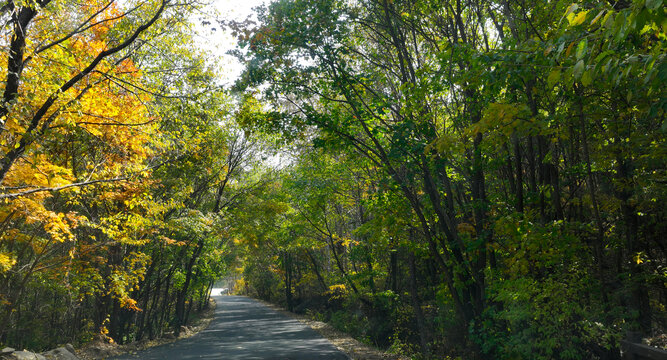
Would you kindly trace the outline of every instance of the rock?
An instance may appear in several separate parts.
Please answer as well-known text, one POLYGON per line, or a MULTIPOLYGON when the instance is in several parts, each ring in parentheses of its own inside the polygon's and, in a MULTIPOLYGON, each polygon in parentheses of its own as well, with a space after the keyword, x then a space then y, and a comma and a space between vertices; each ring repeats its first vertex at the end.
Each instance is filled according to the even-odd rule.
POLYGON ((76 356, 65 347, 61 347, 43 353, 43 354, 47 359, 52 360, 78 360, 80 359, 76 356))
POLYGON ((76 355, 76 351, 72 344, 69 344, 69 343, 65 345, 65 348, 71 353, 76 355))
POLYGON ((179 336, 182 337, 189 336, 192 331, 191 330, 188 326, 181 326, 181 330, 179 336))
POLYGON ((13 360, 48 360, 42 355, 38 354, 27 351, 15 351, 11 353, 12 354, 2 356, 4 359, 13 360))
POLYGON ((14 352, 15 350, 15 349, 10 347, 6 347, 1 350, 0 351, 0 355, 9 354, 14 352))

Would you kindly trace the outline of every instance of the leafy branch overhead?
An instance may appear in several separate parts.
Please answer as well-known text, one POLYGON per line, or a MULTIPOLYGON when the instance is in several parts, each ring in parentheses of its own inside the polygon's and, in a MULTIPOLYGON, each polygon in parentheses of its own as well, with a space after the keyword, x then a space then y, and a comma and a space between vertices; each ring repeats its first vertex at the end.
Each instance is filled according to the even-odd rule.
POLYGON ((576 1, 570 0, 274 0, 254 9, 244 21, 194 0, 15 0, 0 2, 0 222, 0 346, 43 349, 65 343, 131 342, 178 334, 209 302, 214 285, 280 304, 292 311, 304 313, 393 353, 421 359, 620 359, 623 341, 629 334, 652 346, 663 346, 667 324, 666 178, 665 113, 667 109, 665 49, 667 17, 663 0, 576 1), (230 52, 244 69, 232 86, 224 86, 225 60, 205 51, 199 35, 213 23, 238 40, 230 52))

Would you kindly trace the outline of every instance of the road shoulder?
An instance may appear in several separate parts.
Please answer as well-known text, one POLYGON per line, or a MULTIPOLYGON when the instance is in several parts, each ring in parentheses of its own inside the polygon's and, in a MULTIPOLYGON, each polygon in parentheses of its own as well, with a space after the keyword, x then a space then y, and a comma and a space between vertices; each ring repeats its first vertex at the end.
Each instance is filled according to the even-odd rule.
POLYGON ((357 340, 347 334, 336 329, 332 326, 324 322, 313 320, 304 315, 292 313, 281 307, 276 305, 259 299, 255 299, 264 305, 291 318, 295 319, 308 326, 328 340, 339 350, 345 353, 351 358, 355 360, 409 360, 410 358, 405 356, 387 353, 372 347, 357 340))
POLYGON ((218 306, 212 296, 208 307, 198 314, 199 318, 190 326, 183 327, 181 334, 177 337, 170 333, 163 336, 163 337, 152 340, 143 340, 123 345, 116 344, 113 340, 108 340, 111 338, 100 337, 92 341, 76 351, 76 355, 83 360, 90 360, 103 359, 128 354, 135 354, 139 351, 145 350, 150 348, 175 342, 176 341, 191 337, 206 329, 215 317, 215 311, 218 306))

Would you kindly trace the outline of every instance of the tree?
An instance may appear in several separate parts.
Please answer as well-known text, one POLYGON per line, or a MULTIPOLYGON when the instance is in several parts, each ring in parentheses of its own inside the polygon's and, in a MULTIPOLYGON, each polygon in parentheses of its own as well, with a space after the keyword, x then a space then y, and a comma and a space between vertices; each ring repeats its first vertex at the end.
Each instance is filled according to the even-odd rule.
MULTIPOLYGON (((661 0, 609 3, 437 1, 371 1, 358 3, 305 1, 276 2, 258 11, 259 24, 235 24, 243 50, 236 54, 248 64, 237 89, 262 90, 261 99, 273 103, 272 111, 248 121, 253 129, 281 127, 291 134, 295 127, 332 155, 357 153, 382 172, 375 178, 407 212, 400 215, 403 235, 416 258, 404 260, 413 273, 429 269, 435 276, 424 286, 439 289, 429 295, 440 309, 455 308, 460 332, 468 332, 478 351, 494 358, 512 358, 529 353, 538 358, 614 358, 623 327, 640 329, 649 336, 658 324, 650 320, 664 298, 663 276, 655 265, 664 259, 658 226, 665 213, 651 205, 664 187, 658 179, 665 155, 655 151, 662 142, 665 96, 661 84, 664 65, 664 14, 661 0), (584 288, 590 290, 585 300, 578 296, 584 288)), ((314 228, 320 227, 331 213, 323 210, 336 201, 327 195, 319 212, 308 214, 314 228)), ((395 226, 386 225, 371 229, 373 245, 395 226)), ((442 344, 420 342, 424 352, 437 351, 442 344)), ((373 207, 369 218, 381 218, 388 211, 373 207)), ((414 308, 415 321, 421 323, 418 303, 414 308)), ((425 330, 421 340, 430 338, 425 330)))
MULTIPOLYGON (((211 156, 226 156, 223 135, 213 117, 220 114, 223 104, 205 113, 203 102, 220 101, 220 93, 203 100, 183 91, 197 89, 209 94, 211 72, 203 68, 204 61, 197 52, 183 50, 191 45, 185 18, 197 3, 161 1, 115 3, 99 2, 40 1, 28 4, 8 1, 1 12, 9 25, 4 60, 8 65, 1 74, 7 78, 2 108, 2 168, 1 172, 3 225, 0 243, 0 321, 5 324, 0 331, 0 342, 39 349, 67 341, 80 344, 101 333, 122 342, 163 333, 165 320, 174 316, 169 291, 171 277, 166 284, 147 281, 157 274, 178 274, 181 268, 156 262, 169 254, 187 253, 192 248, 171 238, 170 215, 182 208, 187 193, 165 193, 162 189, 171 179, 157 171, 168 163, 201 157, 207 152, 205 141, 211 141, 222 151, 211 156), (179 60, 185 69, 161 67, 161 76, 187 74, 179 86, 164 87, 165 82, 153 71, 172 51, 190 55, 179 60), (204 126, 206 130, 185 148, 173 129, 184 130, 171 117, 187 116, 187 126, 204 126), (144 311, 158 322, 138 322, 144 311), (148 46, 162 40, 163 48, 148 46), (48 329, 63 329, 59 334, 48 329)), ((207 305, 209 283, 225 269, 212 254, 222 254, 216 240, 210 246, 196 278, 180 292, 180 305, 198 300, 207 305)), ((216 167, 217 158, 205 158, 201 165, 216 167)), ((187 318, 181 305, 179 316, 187 318)))

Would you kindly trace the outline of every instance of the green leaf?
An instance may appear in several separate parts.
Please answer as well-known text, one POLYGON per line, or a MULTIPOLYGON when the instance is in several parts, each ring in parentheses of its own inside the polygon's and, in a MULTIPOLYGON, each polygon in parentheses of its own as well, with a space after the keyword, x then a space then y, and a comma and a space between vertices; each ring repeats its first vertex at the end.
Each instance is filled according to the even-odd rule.
POLYGON ((621 12, 619 12, 616 17, 613 24, 613 29, 617 34, 621 32, 625 23, 626 18, 625 13, 621 12))
POLYGON ((586 70, 583 74, 581 79, 581 83, 585 86, 589 86, 592 82, 593 81, 592 77, 591 72, 590 70, 586 70))
POLYGON ((585 39, 578 43, 576 53, 576 57, 578 60, 582 58, 583 58, 587 49, 587 39, 585 39))
POLYGON ((547 81, 548 85, 550 88, 554 86, 560 79, 561 75, 561 69, 557 68, 552 70, 551 71, 548 76, 547 81))
POLYGON ((579 79, 582 75, 585 68, 585 64, 583 60, 579 60, 575 65, 573 69, 573 75, 575 79, 579 79))
POLYGON ((601 62, 602 61, 608 57, 606 56, 608 56, 614 53, 614 51, 612 50, 606 50, 598 55, 595 59, 594 61, 597 63, 601 62))
MULTIPOLYGON (((648 10, 644 9, 637 15, 636 20, 636 30, 640 31, 644 30, 646 24, 648 20, 651 16, 648 10)), ((646 27, 648 31, 649 29, 650 31, 650 27, 646 27)))
POLYGON ((607 29, 610 29, 613 25, 614 18, 613 14, 614 12, 613 11, 609 11, 604 17, 603 21, 602 22, 603 26, 607 29))
POLYGON ((659 8, 662 4, 663 1, 661 0, 646 0, 645 5, 649 10, 655 10, 659 8))

